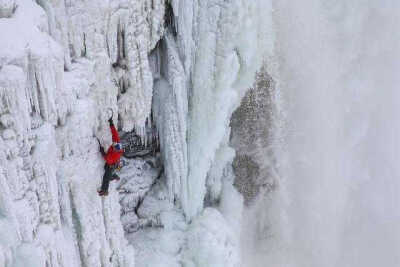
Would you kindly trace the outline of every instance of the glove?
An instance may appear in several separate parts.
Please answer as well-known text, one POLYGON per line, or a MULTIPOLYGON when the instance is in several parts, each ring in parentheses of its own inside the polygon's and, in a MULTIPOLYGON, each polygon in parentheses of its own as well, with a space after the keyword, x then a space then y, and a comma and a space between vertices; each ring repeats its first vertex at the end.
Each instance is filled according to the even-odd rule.
POLYGON ((111 115, 108 120, 110 127, 114 125, 113 122, 112 118, 113 120, 113 110, 110 108, 107 109, 110 111, 111 111, 111 115))

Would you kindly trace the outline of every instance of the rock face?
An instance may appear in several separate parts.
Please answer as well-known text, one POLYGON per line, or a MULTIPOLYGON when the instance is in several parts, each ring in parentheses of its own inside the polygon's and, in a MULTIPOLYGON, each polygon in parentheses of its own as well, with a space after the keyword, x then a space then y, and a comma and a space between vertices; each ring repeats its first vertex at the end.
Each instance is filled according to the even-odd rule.
POLYGON ((275 187, 274 158, 272 146, 274 142, 274 138, 273 134, 274 128, 274 120, 273 116, 277 113, 274 109, 274 96, 275 84, 271 76, 268 74, 265 66, 263 66, 256 76, 256 80, 252 88, 248 90, 240 105, 232 115, 230 124, 231 128, 230 142, 231 146, 236 150, 236 155, 233 161, 233 168, 235 175, 234 185, 244 197, 247 205, 257 197, 260 191, 270 190, 275 187))

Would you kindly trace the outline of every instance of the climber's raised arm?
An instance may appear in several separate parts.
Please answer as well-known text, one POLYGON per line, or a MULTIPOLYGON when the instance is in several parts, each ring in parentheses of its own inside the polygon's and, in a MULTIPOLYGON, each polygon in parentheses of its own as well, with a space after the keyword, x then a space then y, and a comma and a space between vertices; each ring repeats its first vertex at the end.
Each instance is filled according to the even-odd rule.
POLYGON ((113 123, 112 119, 111 117, 108 121, 110 126, 112 136, 112 140, 114 143, 118 143, 120 142, 120 138, 118 133, 113 123))

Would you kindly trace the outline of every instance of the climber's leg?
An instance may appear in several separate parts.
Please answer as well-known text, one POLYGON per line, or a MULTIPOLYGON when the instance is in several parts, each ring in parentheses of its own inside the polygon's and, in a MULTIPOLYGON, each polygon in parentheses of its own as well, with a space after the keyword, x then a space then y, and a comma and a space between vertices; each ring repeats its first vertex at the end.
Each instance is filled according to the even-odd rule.
POLYGON ((112 174, 113 168, 107 164, 105 164, 104 169, 105 169, 102 182, 101 190, 99 191, 99 195, 107 195, 108 193, 109 183, 112 178, 112 174))

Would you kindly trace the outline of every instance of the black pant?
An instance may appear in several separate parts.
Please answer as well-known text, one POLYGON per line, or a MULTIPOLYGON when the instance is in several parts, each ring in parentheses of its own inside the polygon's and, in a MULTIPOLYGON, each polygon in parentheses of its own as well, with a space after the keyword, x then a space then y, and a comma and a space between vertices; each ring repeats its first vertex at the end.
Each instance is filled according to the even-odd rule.
POLYGON ((105 164, 104 167, 105 172, 104 173, 102 182, 101 191, 105 192, 109 192, 108 191, 110 181, 114 179, 113 174, 115 167, 116 166, 112 165, 105 164))

